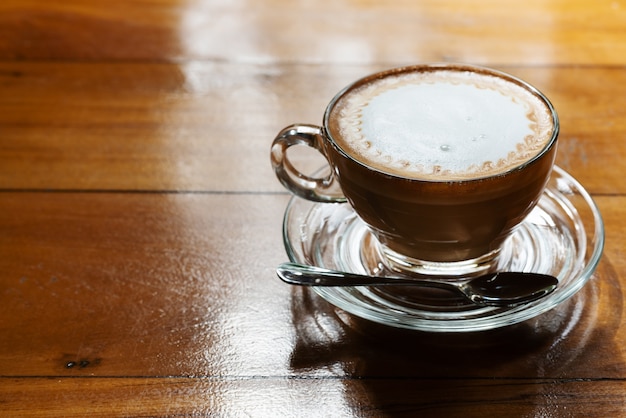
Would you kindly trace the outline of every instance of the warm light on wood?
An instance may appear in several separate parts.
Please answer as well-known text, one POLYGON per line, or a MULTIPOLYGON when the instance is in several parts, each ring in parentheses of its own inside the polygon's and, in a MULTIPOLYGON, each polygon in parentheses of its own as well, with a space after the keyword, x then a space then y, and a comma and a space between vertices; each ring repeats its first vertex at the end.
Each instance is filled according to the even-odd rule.
MULTIPOLYGON (((493 416, 624 416, 626 412, 626 329, 623 324, 626 277, 626 4, 618 1, 413 1, 386 2, 354 0, 312 2, 180 0, 112 1, 3 0, 0 4, 0 416, 234 416, 274 417, 493 416), (506 329, 467 335, 428 334, 390 329, 348 316, 306 289, 288 287, 275 277, 274 267, 287 260, 282 237, 282 217, 290 196, 275 178, 269 159, 270 143, 279 130, 292 123, 320 123, 325 106, 337 92, 353 80, 382 69, 425 62, 464 62, 497 68, 528 81, 548 96, 560 114, 561 130, 557 163, 575 177, 593 195, 605 219, 606 251, 593 278, 570 302, 533 320, 506 329)), ((300 163, 315 169, 320 159, 306 154, 300 163)))

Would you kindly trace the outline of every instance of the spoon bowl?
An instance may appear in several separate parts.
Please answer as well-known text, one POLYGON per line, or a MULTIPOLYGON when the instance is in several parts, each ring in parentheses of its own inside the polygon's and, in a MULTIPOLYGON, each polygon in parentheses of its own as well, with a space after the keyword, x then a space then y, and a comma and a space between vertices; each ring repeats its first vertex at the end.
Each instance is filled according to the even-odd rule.
POLYGON ((558 279, 549 275, 536 273, 518 272, 495 272, 457 282, 437 280, 425 275, 416 275, 409 278, 405 277, 388 277, 370 276, 327 269, 295 263, 283 263, 277 269, 277 274, 282 281, 293 285, 316 286, 376 286, 395 285, 428 287, 449 290, 461 295, 478 306, 511 307, 531 302, 541 298, 553 292, 558 285, 558 279))

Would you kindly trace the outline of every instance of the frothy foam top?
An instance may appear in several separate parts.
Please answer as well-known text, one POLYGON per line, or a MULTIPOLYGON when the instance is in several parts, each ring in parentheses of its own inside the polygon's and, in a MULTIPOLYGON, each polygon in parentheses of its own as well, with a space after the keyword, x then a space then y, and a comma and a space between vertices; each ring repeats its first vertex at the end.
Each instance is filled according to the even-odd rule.
POLYGON ((539 154, 551 138, 554 128, 552 115, 546 103, 537 96, 520 85, 497 76, 475 72, 444 69, 435 71, 404 73, 375 80, 344 95, 336 105, 330 125, 333 136, 340 147, 355 159, 384 172, 414 178, 434 178, 442 180, 481 177, 508 171, 539 154))

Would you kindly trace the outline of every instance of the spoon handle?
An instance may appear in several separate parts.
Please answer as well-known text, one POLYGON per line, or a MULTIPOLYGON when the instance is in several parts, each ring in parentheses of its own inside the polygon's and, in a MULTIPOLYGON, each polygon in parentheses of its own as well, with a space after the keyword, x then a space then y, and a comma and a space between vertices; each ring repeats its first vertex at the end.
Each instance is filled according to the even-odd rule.
POLYGON ((277 269, 277 275, 285 282, 293 285, 316 286, 363 286, 396 285, 408 285, 428 287, 437 287, 449 289, 453 286, 446 283, 441 283, 425 279, 411 279, 388 277, 373 277, 346 272, 342 272, 311 266, 294 263, 283 263, 277 269))
POLYGON ((482 306, 509 307, 527 303, 546 296, 556 289, 559 280, 555 277, 543 274, 516 272, 503 272, 491 273, 462 282, 448 282, 417 277, 413 278, 402 278, 369 276, 337 271, 294 263, 284 263, 277 268, 277 275, 288 284, 311 286, 369 286, 392 285, 409 285, 445 289, 450 290, 462 295, 473 303, 482 306))

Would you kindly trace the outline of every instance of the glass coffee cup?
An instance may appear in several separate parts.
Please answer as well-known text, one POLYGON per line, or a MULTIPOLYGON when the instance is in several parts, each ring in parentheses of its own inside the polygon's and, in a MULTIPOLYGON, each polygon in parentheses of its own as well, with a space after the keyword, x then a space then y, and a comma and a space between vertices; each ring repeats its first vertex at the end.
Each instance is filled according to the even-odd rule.
POLYGON ((336 203, 348 202, 376 239, 386 266, 394 270, 455 277, 481 273, 493 266, 503 243, 536 205, 550 177, 556 154, 559 125, 557 114, 549 100, 534 87, 510 75, 490 69, 468 65, 438 64, 398 68, 370 75, 355 82, 344 89, 330 102, 324 114, 322 126, 304 124, 292 125, 282 130, 273 141, 271 152, 272 165, 280 182, 296 196, 317 202, 336 203), (306 145, 319 151, 328 161, 330 174, 312 178, 297 170, 288 157, 288 149, 295 145, 306 145))

